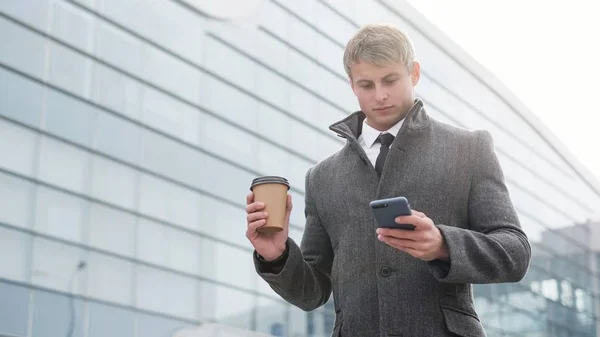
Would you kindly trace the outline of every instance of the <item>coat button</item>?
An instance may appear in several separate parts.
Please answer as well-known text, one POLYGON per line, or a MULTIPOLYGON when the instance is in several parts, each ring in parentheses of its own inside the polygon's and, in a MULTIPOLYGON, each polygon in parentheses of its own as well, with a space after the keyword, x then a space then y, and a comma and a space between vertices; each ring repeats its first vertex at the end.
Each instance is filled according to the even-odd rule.
POLYGON ((391 269, 387 267, 383 266, 380 270, 381 275, 384 277, 388 277, 391 273, 391 269))

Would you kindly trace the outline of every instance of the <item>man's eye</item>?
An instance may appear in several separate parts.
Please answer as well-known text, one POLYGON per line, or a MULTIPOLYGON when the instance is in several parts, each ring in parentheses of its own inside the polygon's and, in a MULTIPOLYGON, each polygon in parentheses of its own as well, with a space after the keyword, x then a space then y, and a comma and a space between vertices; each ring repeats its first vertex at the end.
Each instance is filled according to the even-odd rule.
POLYGON ((361 85, 361 87, 367 89, 372 87, 372 84, 365 84, 361 85))
POLYGON ((394 79, 392 80, 388 80, 387 79, 386 84, 392 84, 396 82, 398 80, 394 79))

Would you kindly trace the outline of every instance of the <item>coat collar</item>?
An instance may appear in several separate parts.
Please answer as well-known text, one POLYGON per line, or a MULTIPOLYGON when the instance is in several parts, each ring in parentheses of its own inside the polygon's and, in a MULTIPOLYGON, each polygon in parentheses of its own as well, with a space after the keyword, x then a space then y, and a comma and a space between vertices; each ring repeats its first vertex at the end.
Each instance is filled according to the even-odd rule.
MULTIPOLYGON (((362 123, 366 116, 362 111, 356 111, 347 117, 331 125, 329 129, 338 134, 338 136, 351 140, 357 140, 362 131, 362 123)), ((430 119, 425 110, 423 100, 417 97, 413 106, 409 111, 401 128, 400 132, 405 129, 414 130, 420 130, 427 129, 430 125, 430 119)))

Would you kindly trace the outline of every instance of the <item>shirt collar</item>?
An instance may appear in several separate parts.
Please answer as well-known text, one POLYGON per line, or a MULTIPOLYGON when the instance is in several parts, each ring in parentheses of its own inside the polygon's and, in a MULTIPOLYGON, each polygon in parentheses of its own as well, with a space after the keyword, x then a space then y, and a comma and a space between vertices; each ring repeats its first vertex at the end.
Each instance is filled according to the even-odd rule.
POLYGON ((361 136, 362 136, 365 143, 369 149, 373 145, 381 133, 389 133, 396 137, 403 123, 404 119, 401 120, 393 126, 387 131, 380 131, 368 125, 365 118, 362 124, 362 132, 361 136))

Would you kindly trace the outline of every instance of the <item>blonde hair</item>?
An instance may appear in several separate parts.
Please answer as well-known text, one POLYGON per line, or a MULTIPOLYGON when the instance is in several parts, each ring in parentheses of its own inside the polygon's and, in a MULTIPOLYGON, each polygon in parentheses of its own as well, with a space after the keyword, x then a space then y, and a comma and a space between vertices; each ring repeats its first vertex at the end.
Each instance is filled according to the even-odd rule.
POLYGON ((411 40, 405 32, 390 24, 382 23, 380 24, 369 24, 362 27, 348 42, 345 49, 343 59, 344 67, 348 76, 351 77, 350 69, 353 64, 361 61, 373 64, 379 66, 385 66, 394 63, 399 63, 405 65, 409 71, 412 71, 415 55, 414 48, 411 40))

